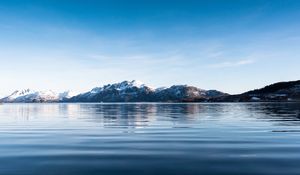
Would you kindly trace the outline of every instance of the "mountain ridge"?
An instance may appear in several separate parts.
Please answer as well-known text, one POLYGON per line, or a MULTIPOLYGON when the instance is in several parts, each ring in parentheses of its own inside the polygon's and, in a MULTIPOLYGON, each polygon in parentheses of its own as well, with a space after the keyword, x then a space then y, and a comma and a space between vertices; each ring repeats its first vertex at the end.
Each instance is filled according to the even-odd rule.
MULTIPOLYGON (((166 88, 153 88, 146 85, 142 83, 138 83, 134 80, 132 81, 124 81, 119 83, 104 85, 105 86, 95 88, 90 91, 80 94, 69 99, 68 102, 175 102, 190 101, 194 101, 202 99, 205 100, 214 94, 210 93, 204 94, 207 92, 213 92, 200 89, 196 87, 185 85, 174 85, 170 87, 166 88)), ((215 96, 220 95, 226 94, 219 91, 213 90, 215 92, 215 96)))

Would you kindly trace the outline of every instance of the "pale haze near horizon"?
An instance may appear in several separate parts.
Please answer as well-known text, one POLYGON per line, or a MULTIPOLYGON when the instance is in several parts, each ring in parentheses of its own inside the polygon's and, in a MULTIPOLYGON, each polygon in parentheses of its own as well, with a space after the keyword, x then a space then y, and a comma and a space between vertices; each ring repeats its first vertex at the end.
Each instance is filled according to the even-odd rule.
POLYGON ((188 84, 204 89, 215 89, 232 94, 239 93, 280 81, 289 81, 299 79, 300 51, 300 1, 286 0, 266 1, 262 0, 246 1, 167 1, 75 1, 55 1, 14 0, 0 2, 0 96, 7 95, 18 89, 46 90, 51 89, 58 92, 69 90, 77 92, 84 92, 104 84, 120 82, 124 80, 139 80, 150 86, 158 87, 176 84, 188 84))

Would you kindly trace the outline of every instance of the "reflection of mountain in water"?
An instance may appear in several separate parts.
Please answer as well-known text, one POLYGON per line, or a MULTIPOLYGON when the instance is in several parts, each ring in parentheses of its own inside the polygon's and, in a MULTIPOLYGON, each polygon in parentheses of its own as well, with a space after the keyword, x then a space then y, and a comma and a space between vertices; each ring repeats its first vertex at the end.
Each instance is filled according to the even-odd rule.
POLYGON ((89 115, 87 116, 89 121, 97 122, 103 124, 104 127, 132 127, 139 126, 141 127, 154 120, 155 120, 155 109, 152 105, 138 104, 81 104, 80 107, 85 116, 89 115))
POLYGON ((260 103, 256 104, 249 104, 245 106, 247 111, 250 113, 254 114, 253 116, 257 119, 261 120, 265 120, 269 122, 273 122, 273 124, 280 126, 294 125, 296 126, 300 125, 300 103, 260 103))
POLYGON ((196 103, 192 104, 172 104, 164 103, 166 104, 156 103, 144 103, 139 104, 81 104, 81 110, 85 115, 94 116, 88 119, 94 122, 102 123, 104 127, 144 127, 150 125, 162 125, 166 122, 172 122, 174 125, 179 124, 192 124, 199 123, 206 120, 224 121, 228 122, 240 119, 241 120, 264 120, 272 122, 277 125, 292 125, 299 124, 300 107, 298 103, 245 103, 241 104, 233 103, 199 104, 196 103))
POLYGON ((146 126, 151 123, 155 124, 157 122, 169 121, 172 120, 173 122, 180 121, 190 121, 195 120, 195 117, 200 114, 203 110, 203 106, 198 104, 162 104, 148 103, 140 104, 135 104, 80 104, 82 111, 86 114, 92 114, 93 118, 92 120, 98 122, 103 123, 103 127, 141 127, 146 126))
POLYGON ((12 120, 51 120, 57 118, 73 119, 79 122, 91 122, 103 127, 118 127, 131 128, 161 125, 173 123, 173 125, 179 124, 196 125, 209 120, 221 123, 233 123, 237 121, 251 120, 252 122, 257 121, 261 121, 270 122, 274 125, 286 126, 287 125, 300 125, 300 107, 299 103, 231 103, 199 104, 195 103, 185 104, 157 103, 118 103, 120 104, 112 103, 110 104, 12 104, 2 105, 0 108, 0 115, 12 120))

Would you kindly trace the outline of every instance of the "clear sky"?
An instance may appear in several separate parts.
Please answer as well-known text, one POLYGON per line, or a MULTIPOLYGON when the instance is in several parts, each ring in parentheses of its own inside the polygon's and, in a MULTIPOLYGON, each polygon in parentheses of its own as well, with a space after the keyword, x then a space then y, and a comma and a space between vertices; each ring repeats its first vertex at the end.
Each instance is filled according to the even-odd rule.
POLYGON ((187 84, 197 86, 204 89, 216 89, 231 93, 237 93, 266 85, 273 82, 300 79, 300 1, 296 0, 196 0, 94 0, 2 0, 0 4, 0 95, 6 95, 17 89, 31 88, 38 90, 52 89, 56 91, 71 90, 79 92, 89 90, 94 87, 109 83, 136 79, 155 87, 166 86, 174 84, 187 84))

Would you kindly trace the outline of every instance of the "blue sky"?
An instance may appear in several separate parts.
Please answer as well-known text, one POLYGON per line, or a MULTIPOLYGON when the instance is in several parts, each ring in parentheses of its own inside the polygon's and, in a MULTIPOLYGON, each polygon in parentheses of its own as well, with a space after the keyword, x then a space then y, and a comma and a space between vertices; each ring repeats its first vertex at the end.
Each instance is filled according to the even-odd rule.
POLYGON ((52 89, 56 91, 71 90, 79 92, 89 90, 95 86, 127 80, 136 79, 155 87, 166 86, 174 84, 188 84, 200 87, 204 89, 216 89, 231 93, 238 93, 263 86, 273 82, 300 79, 300 1, 294 0, 209 0, 205 1, 197 0, 103 0, 94 1, 90 0, 5 0, 0 2, 0 95, 5 95, 16 89, 30 88, 39 90, 52 89))

